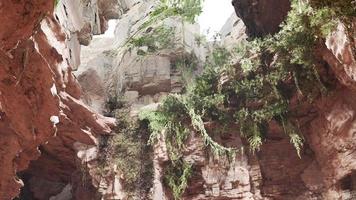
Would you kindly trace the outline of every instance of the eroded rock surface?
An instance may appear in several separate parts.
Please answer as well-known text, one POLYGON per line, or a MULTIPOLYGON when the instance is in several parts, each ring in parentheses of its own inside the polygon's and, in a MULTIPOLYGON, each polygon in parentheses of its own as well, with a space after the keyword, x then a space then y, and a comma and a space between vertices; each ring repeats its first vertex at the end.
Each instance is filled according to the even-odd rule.
MULTIPOLYGON (((82 187, 80 177, 76 173, 80 172, 82 161, 77 155, 78 151, 73 144, 78 143, 88 146, 97 144, 96 137, 102 134, 109 134, 114 121, 93 112, 81 101, 81 89, 71 72, 79 63, 79 45, 75 31, 79 31, 83 26, 77 21, 81 19, 76 9, 80 1, 61 1, 55 15, 52 15, 55 2, 38 0, 34 1, 21 0, 23 1, 12 1, 0 4, 1 16, 2 23, 1 28, 1 97, 1 143, 2 147, 0 152, 2 163, 0 167, 1 174, 0 185, 0 199, 12 199, 20 194, 20 188, 25 181, 25 187, 22 198, 48 199, 52 196, 61 196, 66 195, 75 198, 79 195, 96 193, 88 180, 89 187, 82 187), (20 174, 23 181, 18 178, 16 173, 20 174), (68 6, 66 11, 64 5, 68 6)), ((84 169, 83 173, 87 173, 84 169)))
MULTIPOLYGON (((129 117, 135 118, 141 109, 156 109, 161 99, 171 93, 180 93, 183 88, 182 72, 176 69, 177 59, 183 55, 193 55, 199 62, 203 62, 210 47, 198 44, 195 33, 200 31, 197 25, 183 24, 180 18, 173 17, 141 30, 141 26, 148 18, 155 4, 151 2, 132 0, 61 0, 55 9, 51 0, 19 0, 0 4, 1 15, 0 48, 0 137, 0 199, 12 199, 20 194, 20 199, 58 200, 81 199, 128 199, 124 189, 125 177, 116 166, 111 166, 103 173, 98 165, 101 139, 110 134, 115 120, 101 115, 112 115, 106 104, 111 101, 117 103, 120 97, 129 104, 131 112, 129 117), (174 28, 174 45, 150 53, 147 46, 130 46, 129 39, 134 36, 143 36, 161 25, 174 28), (120 17, 113 37, 92 37, 107 30, 107 20, 120 17)), ((328 37, 325 45, 321 44, 317 52, 329 74, 335 81, 335 91, 317 100, 314 105, 306 106, 299 117, 305 139, 305 145, 300 159, 281 128, 273 123, 269 124, 268 135, 259 153, 251 154, 244 139, 240 138, 236 126, 213 138, 223 145, 240 149, 233 160, 208 154, 199 134, 192 133, 184 150, 184 161, 195 165, 192 175, 182 199, 208 199, 224 200, 233 199, 355 199, 356 171, 355 153, 356 109, 356 59, 342 24, 338 24, 337 30, 328 37)), ((259 37, 276 32, 289 9, 289 1, 243 1, 232 1, 240 19, 233 14, 222 29, 222 44, 229 49, 250 36, 259 37)), ((166 200, 174 198, 163 180, 163 173, 169 158, 163 138, 153 148, 153 186, 148 197, 157 200, 166 200)), ((209 124, 208 128, 220 130, 219 124, 209 124)))
POLYGON ((236 13, 239 18, 243 20, 246 26, 246 32, 248 36, 255 37, 262 37, 266 35, 275 33, 279 30, 279 26, 284 20, 287 14, 290 9, 290 0, 233 0, 232 3, 235 9, 236 13))
MULTIPOLYGON (((193 176, 182 199, 339 199, 351 198, 354 189, 352 185, 355 178, 354 171, 354 157, 353 153, 354 145, 352 134, 353 130, 354 106, 352 101, 354 94, 352 72, 355 67, 355 61, 352 55, 350 46, 340 24, 337 31, 330 36, 325 46, 320 52, 323 59, 340 82, 336 93, 321 99, 316 104, 306 108, 306 119, 300 119, 303 123, 303 130, 306 143, 300 159, 283 130, 271 123, 268 136, 260 152, 255 155, 249 154, 247 143, 233 132, 214 139, 223 144, 241 149, 232 163, 223 158, 206 157, 206 152, 199 136, 192 134, 187 147, 184 159, 195 166, 193 176)), ((116 96, 123 97, 131 105, 132 117, 141 109, 155 109, 161 98, 172 92, 179 92, 182 86, 179 73, 174 72, 174 59, 183 49, 164 50, 146 56, 138 55, 138 51, 148 51, 145 47, 127 49, 127 39, 136 34, 140 25, 144 22, 151 7, 141 3, 137 3, 124 15, 118 24, 115 33, 115 43, 106 50, 99 48, 93 49, 95 57, 81 69, 91 66, 89 70, 84 70, 79 73, 82 78, 83 85, 87 86, 89 91, 89 98, 95 101, 96 97, 100 97, 97 104, 93 103, 93 107, 100 105, 110 96, 116 96), (99 81, 100 88, 91 88, 87 80, 99 81), (110 73, 110 79, 104 79, 106 73, 110 73), (102 97, 102 91, 106 91, 106 98, 102 97)), ((237 44, 250 36, 259 37, 278 31, 278 26, 284 19, 289 9, 289 2, 279 2, 275 4, 266 1, 255 4, 247 1, 235 6, 246 6, 250 9, 249 14, 243 10, 238 11, 242 20, 233 15, 224 26, 221 32, 222 36, 222 44, 231 50, 237 44), (266 11, 269 15, 262 15, 266 11)), ((156 143, 154 150, 154 174, 152 198, 158 200, 173 199, 172 195, 163 180, 162 173, 168 160, 167 150, 163 141, 156 143)), ((193 45, 188 50, 194 52, 198 58, 204 57, 200 48, 193 45)), ((169 19, 168 24, 174 24, 174 19, 169 19)), ((102 112, 106 110, 102 106, 98 111, 102 112)), ((104 44, 106 39, 101 40, 104 44)))

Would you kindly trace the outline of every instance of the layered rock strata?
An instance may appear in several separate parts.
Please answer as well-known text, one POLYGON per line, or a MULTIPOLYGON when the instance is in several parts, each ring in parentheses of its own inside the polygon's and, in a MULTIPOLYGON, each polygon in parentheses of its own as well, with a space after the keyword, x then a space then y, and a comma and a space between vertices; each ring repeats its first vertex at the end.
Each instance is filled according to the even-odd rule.
MULTIPOLYGON (((112 116, 117 104, 123 99, 131 109, 130 118, 135 118, 141 109, 156 109, 161 99, 170 93, 180 93, 184 88, 182 71, 177 69, 177 60, 182 56, 193 56, 197 63, 203 63, 210 46, 199 43, 195 34, 199 32, 197 25, 183 23, 179 17, 173 17, 142 29, 156 3, 134 0, 95 0, 75 1, 61 0, 56 7, 52 1, 42 0, 19 0, 0 4, 1 18, 0 45, 0 80, 0 155, 2 162, 0 166, 0 199, 12 199, 20 194, 20 199, 58 200, 81 199, 129 199, 125 190, 125 177, 115 165, 109 167, 104 174, 98 165, 103 138, 110 137, 115 120, 101 115, 112 116), (132 38, 143 37, 161 26, 171 29, 170 45, 151 52, 148 45, 133 45, 132 38), (120 17, 113 37, 93 37, 94 34, 103 34, 107 27, 107 20, 120 17), (71 73, 74 69, 76 77, 71 73)), ((355 133, 356 63, 353 50, 343 25, 339 24, 337 28, 317 50, 323 70, 321 78, 332 82, 336 89, 327 96, 321 97, 312 105, 305 105, 297 116, 305 139, 305 145, 299 159, 283 130, 274 123, 270 123, 266 140, 259 153, 253 154, 249 153, 246 141, 238 136, 237 127, 232 126, 213 137, 217 142, 240 150, 233 160, 209 154, 199 136, 192 132, 184 150, 184 160, 194 165, 193 173, 182 199, 337 199, 354 199, 356 190, 355 133)), ((222 29, 222 45, 228 49, 249 37, 260 37, 277 32, 290 7, 289 1, 246 1, 232 1, 239 18, 233 15, 222 29)), ((153 187, 147 196, 156 200, 173 199, 171 191, 164 181, 163 172, 169 160, 166 146, 162 139, 153 148, 153 181, 153 187)), ((222 130, 219 124, 205 124, 209 130, 222 130)), ((203 66, 198 65, 195 74, 203 66)), ((138 195, 135 199, 144 199, 138 195)))
POLYGON ((97 17, 111 18, 112 14, 101 9, 92 2, 88 1, 86 6, 83 1, 60 1, 54 13, 54 1, 47 1, 38 0, 34 1, 20 0, 0 4, 2 25, 1 26, 1 86, 1 143, 3 148, 0 153, 2 162, 0 166, 1 175, 0 184, 0 199, 12 199, 20 194, 20 187, 25 186, 19 198, 32 199, 51 199, 64 199, 60 197, 82 199, 86 195, 88 199, 95 198, 90 195, 98 193, 89 179, 83 180, 81 174, 89 173, 85 168, 88 160, 80 153, 84 150, 89 150, 97 145, 97 136, 110 133, 115 121, 94 112, 81 101, 81 89, 71 71, 79 65, 79 41, 82 36, 102 32, 103 28, 99 29, 99 25, 87 30, 84 25, 87 21, 91 23, 97 19, 82 17, 86 14, 92 15, 91 11, 98 10, 97 17), (82 12, 77 12, 80 6, 82 12), (22 179, 17 178, 17 173, 22 179), (109 13, 107 16, 101 13, 109 13), (90 12, 84 8, 89 8, 90 12))
MULTIPOLYGON (((280 199, 355 199, 355 188, 353 187, 355 178, 355 156, 354 152, 355 146, 353 133, 354 129, 354 113, 355 77, 356 62, 352 48, 352 43, 348 38, 344 25, 340 23, 335 31, 328 36, 325 44, 320 44, 317 48, 316 53, 323 68, 322 79, 331 82, 335 85, 334 91, 330 94, 319 99, 312 105, 305 106, 297 113, 303 113, 297 116, 302 127, 302 131, 306 140, 303 153, 300 159, 296 157, 285 136, 277 129, 270 126, 269 135, 261 150, 257 155, 257 159, 261 174, 261 183, 259 187, 263 198, 280 199)), ((276 5, 269 4, 274 8, 262 7, 269 1, 251 2, 246 6, 244 1, 240 2, 232 2, 238 15, 246 25, 248 35, 254 37, 275 33, 278 28, 277 20, 261 23, 260 17, 264 16, 267 21, 269 16, 262 14, 267 11, 275 16, 285 16, 289 9, 284 3, 276 5), (247 7, 249 11, 248 16, 243 14, 247 7)), ((229 32, 225 30, 223 35, 227 41, 231 40, 234 30, 229 32)), ((241 36, 234 36, 235 40, 240 40, 241 36)), ((347 34, 355 35, 355 29, 353 33, 347 34)))

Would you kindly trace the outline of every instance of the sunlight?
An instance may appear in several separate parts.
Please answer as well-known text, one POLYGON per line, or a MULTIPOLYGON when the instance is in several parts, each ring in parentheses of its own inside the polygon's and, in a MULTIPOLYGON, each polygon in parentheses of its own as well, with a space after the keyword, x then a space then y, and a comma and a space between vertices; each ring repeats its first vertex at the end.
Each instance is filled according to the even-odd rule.
POLYGON ((213 35, 219 32, 222 27, 234 11, 234 9, 231 3, 231 0, 205 0, 203 4, 203 11, 201 15, 200 15, 198 19, 198 23, 199 23, 201 28, 201 32, 206 35, 207 35, 208 39, 212 39, 213 35))

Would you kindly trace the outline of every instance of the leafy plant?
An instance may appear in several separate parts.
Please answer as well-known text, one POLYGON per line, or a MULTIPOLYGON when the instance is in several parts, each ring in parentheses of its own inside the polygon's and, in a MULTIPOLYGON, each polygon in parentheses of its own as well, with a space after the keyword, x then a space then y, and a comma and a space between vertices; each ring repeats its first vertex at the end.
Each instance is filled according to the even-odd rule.
POLYGON ((137 196, 142 198, 147 195, 152 185, 153 176, 152 149, 146 142, 149 137, 149 133, 144 122, 139 122, 135 119, 129 119, 128 114, 129 110, 126 108, 122 108, 116 111, 117 125, 115 131, 115 135, 106 137, 101 144, 101 156, 100 162, 103 173, 106 167, 116 166, 124 178, 124 189, 130 198, 137 196))
POLYGON ((194 36, 195 41, 199 47, 200 45, 201 47, 201 45, 206 43, 207 41, 206 37, 204 35, 200 35, 198 34, 194 36))
POLYGON ((171 60, 171 70, 174 71, 180 72, 182 80, 182 84, 183 83, 186 85, 188 85, 193 82, 194 77, 194 73, 198 68, 198 64, 199 60, 198 59, 195 55, 191 53, 192 54, 186 54, 180 55, 176 58, 171 60))
POLYGON ((156 22, 160 21, 169 17, 175 16, 179 16, 183 18, 183 20, 184 20, 190 23, 194 23, 196 18, 202 11, 202 1, 204 0, 160 0, 160 3, 156 9, 152 12, 148 21, 144 23, 142 27, 140 28, 145 28, 156 22))
POLYGON ((188 185, 188 181, 192 174, 192 165, 182 160, 180 160, 175 162, 166 168, 164 172, 164 179, 167 185, 171 188, 173 195, 174 199, 177 200, 181 197, 188 185))
POLYGON ((278 122, 284 127, 285 133, 289 136, 299 156, 303 139, 299 134, 290 114, 289 106, 289 100, 296 92, 303 97, 307 97, 311 101, 327 90, 319 76, 314 55, 314 48, 319 44, 319 40, 327 35, 334 27, 333 15, 328 14, 326 8, 313 8, 310 4, 297 1, 292 1, 292 9, 283 25, 281 31, 272 36, 242 43, 232 52, 228 52, 224 48, 217 46, 207 60, 205 69, 202 75, 196 78, 193 84, 188 88, 187 93, 181 96, 171 96, 166 99, 159 110, 154 112, 153 117, 148 118, 151 124, 151 128, 157 136, 162 130, 168 130, 169 134, 177 136, 183 134, 181 126, 187 129, 193 129, 201 134, 205 142, 216 152, 229 151, 229 148, 225 148, 211 140, 203 125, 205 121, 218 121, 228 123, 235 121, 240 127, 241 135, 247 138, 252 150, 258 150, 262 144, 268 123, 273 120, 278 122), (240 59, 239 65, 232 65, 229 61, 232 57, 240 59), (235 114, 231 115, 227 110, 231 109, 235 110, 235 114), (161 126, 156 126, 159 121, 161 126))
MULTIPOLYGON (((311 0, 310 2, 311 6, 316 8, 323 12, 319 19, 323 20, 323 16, 327 15, 328 17, 333 19, 333 23, 337 20, 341 21, 345 27, 349 42, 351 43, 352 52, 354 57, 356 57, 356 46, 355 35, 353 34, 355 29, 355 24, 353 23, 355 19, 356 15, 356 1, 352 0, 311 0)), ((322 21, 325 22, 325 20, 322 21)))
MULTIPOLYGON (((223 126, 235 123, 240 129, 240 135, 248 140, 251 151, 258 151, 263 143, 268 132, 268 126, 273 121, 279 123, 295 148, 299 157, 303 146, 303 138, 290 106, 290 101, 294 96, 300 100, 296 103, 304 104, 306 100, 312 102, 318 97, 326 93, 328 89, 320 77, 318 69, 319 64, 315 55, 315 49, 335 27, 337 20, 347 21, 355 15, 350 0, 344 1, 313 0, 309 3, 301 1, 293 0, 291 9, 279 32, 274 35, 241 43, 231 52, 215 44, 214 50, 208 58, 205 64, 204 72, 187 86, 186 94, 178 95, 170 95, 162 101, 161 105, 157 111, 144 111, 139 118, 148 120, 151 133, 150 142, 154 142, 158 135, 164 134, 172 165, 179 173, 168 178, 175 198, 179 198, 183 194, 187 177, 189 167, 185 166, 182 162, 185 143, 192 130, 200 134, 207 147, 217 154, 233 153, 234 149, 225 147, 213 140, 205 126, 207 122, 217 122, 223 126), (229 62, 233 58, 239 61, 234 63, 229 62)), ((179 10, 164 3, 164 6, 154 12, 152 20, 156 20, 160 17, 179 15, 179 10)), ((172 1, 161 1, 165 3, 172 1)))
MULTIPOLYGON (((140 37, 136 38, 132 38, 129 42, 132 47, 147 47, 147 51, 151 53, 163 49, 170 47, 172 47, 174 43, 173 38, 174 40, 174 33, 175 29, 172 27, 167 27, 163 25, 154 28, 148 33, 140 37)), ((141 53, 141 55, 146 55, 145 53, 141 53)))

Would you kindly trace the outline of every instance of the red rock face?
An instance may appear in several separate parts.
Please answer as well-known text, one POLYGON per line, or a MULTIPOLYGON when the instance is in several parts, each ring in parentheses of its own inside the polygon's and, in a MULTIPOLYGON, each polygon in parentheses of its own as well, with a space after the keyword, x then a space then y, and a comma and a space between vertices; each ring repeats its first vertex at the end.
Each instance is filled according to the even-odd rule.
MULTIPOLYGON (((96 199, 98 180, 92 180, 91 176, 96 154, 97 138, 101 135, 110 133, 110 128, 113 124, 112 120, 92 112, 81 100, 81 90, 75 78, 71 73, 71 65, 58 51, 53 41, 62 44, 67 36, 63 33, 59 24, 51 15, 54 6, 51 0, 12 0, 5 3, 0 1, 0 161, 0 200, 14 199, 20 192, 20 188, 25 184, 22 195, 31 198, 46 200, 55 195, 65 195, 69 187, 71 199, 96 199), (23 181, 16 177, 20 174, 23 181)), ((318 100, 316 104, 307 108, 302 130, 306 140, 306 146, 302 154, 302 158, 298 158, 288 139, 280 130, 272 128, 265 144, 257 155, 241 155, 240 162, 223 174, 223 165, 204 160, 204 154, 194 148, 200 149, 198 141, 191 142, 189 155, 200 163, 198 173, 194 176, 186 193, 186 199, 223 199, 250 198, 259 199, 263 198, 282 199, 352 199, 352 191, 356 191, 356 152, 356 106, 355 102, 356 96, 356 61, 350 45, 347 41, 343 28, 339 28, 319 49, 319 56, 333 72, 334 79, 337 80, 335 92, 318 100), (204 187, 204 183, 211 183, 207 188, 204 187)), ((276 29, 263 29, 264 21, 255 20, 258 29, 252 31, 258 36, 276 31, 276 29)), ((222 142, 243 145, 240 140, 236 141, 228 137, 222 142)), ((111 17, 111 10, 107 8, 106 14, 111 17)), ((277 23, 280 19, 271 20, 277 23)))
POLYGON ((237 16, 243 20, 246 26, 246 34, 251 37, 262 37, 266 35, 276 33, 279 29, 279 24, 283 21, 287 14, 290 9, 290 0, 265 0, 261 1, 249 0, 233 0, 232 3, 235 9, 237 16))
POLYGON ((41 21, 45 15, 52 12, 55 4, 51 1, 41 0, 34 1, 24 0, 18 0, 20 1, 0 2, 0 10, 2 14, 0 18, 2 22, 0 35, 1 43, 0 45, 1 49, 4 53, 8 53, 9 50, 15 48, 19 41, 20 40, 27 40, 39 27, 41 21))
MULTIPOLYGON (((355 141, 356 125, 355 117, 356 109, 355 105, 356 91, 356 61, 353 43, 348 36, 343 25, 339 24, 337 28, 327 39, 326 44, 320 44, 316 51, 317 56, 329 72, 320 74, 323 79, 334 82, 336 89, 328 95, 322 97, 313 105, 308 105, 304 110, 304 116, 299 116, 298 120, 301 122, 306 146, 301 159, 296 157, 286 138, 275 130, 270 130, 270 134, 257 157, 258 163, 262 177, 260 188, 262 196, 277 199, 311 199, 315 198, 330 199, 354 199, 355 195, 356 145, 355 141)), ((254 37, 259 37, 278 31, 278 27, 289 10, 289 1, 274 2, 273 0, 255 1, 241 0, 243 1, 232 1, 237 14, 244 22, 247 28, 247 35, 254 37)), ((355 21, 350 29, 353 33, 348 34, 355 36, 355 21)))
POLYGON ((356 63, 355 52, 353 52, 351 44, 341 23, 335 32, 327 38, 326 46, 322 44, 319 49, 320 56, 327 64, 333 72, 338 85, 334 91, 328 96, 321 99, 316 105, 318 115, 315 119, 311 121, 306 131, 307 141, 314 152, 316 161, 320 167, 323 178, 324 187, 322 188, 323 196, 327 199, 351 199, 355 198, 355 185, 356 155, 355 151, 356 147, 355 139, 356 127, 356 122, 355 118, 356 108, 355 100, 356 96, 356 63))
MULTIPOLYGON (((0 156, 1 160, 0 171, 0 199, 11 199, 19 194, 23 182, 16 177, 16 173, 26 170, 26 174, 36 178, 65 184, 69 183, 79 169, 77 162, 81 163, 77 156, 78 149, 73 148, 75 142, 87 145, 95 145, 97 135, 110 133, 111 121, 91 111, 79 100, 80 94, 80 88, 71 72, 71 66, 64 62, 61 56, 48 40, 48 36, 42 30, 44 23, 52 31, 59 42, 63 41, 63 36, 57 23, 51 15, 54 6, 52 1, 44 0, 20 0, 18 1, 0 2, 0 18, 2 22, 0 26, 0 112, 0 156), (38 158, 36 162, 29 163, 38 158)), ((45 183, 43 188, 37 184, 38 188, 42 193, 44 188, 51 189, 45 183)), ((80 194, 81 189, 77 187, 75 191, 80 194)), ((49 199, 45 195, 37 199, 49 199)), ((56 189, 61 191, 63 186, 56 189)))

